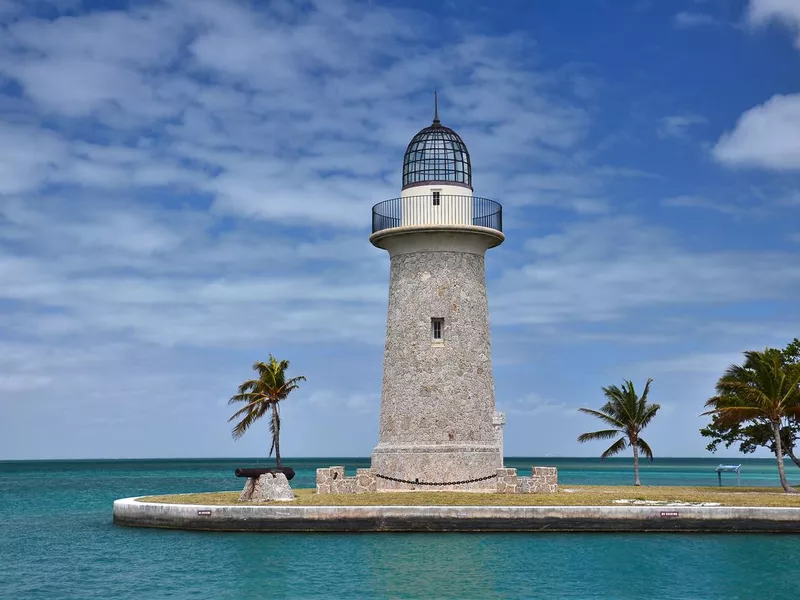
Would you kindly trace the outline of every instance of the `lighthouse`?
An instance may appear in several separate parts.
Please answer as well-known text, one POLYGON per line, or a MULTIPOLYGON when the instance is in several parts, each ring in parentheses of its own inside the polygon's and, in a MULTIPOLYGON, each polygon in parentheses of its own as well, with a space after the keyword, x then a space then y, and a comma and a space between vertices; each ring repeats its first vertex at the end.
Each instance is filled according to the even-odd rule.
POLYGON ((455 131, 441 124, 436 97, 433 123, 413 136, 403 158, 401 195, 373 206, 371 244, 390 253, 390 277, 378 444, 373 450, 371 467, 379 491, 398 490, 495 490, 497 469, 502 466, 501 414, 496 416, 484 260, 486 251, 503 243, 502 206, 496 201, 474 196, 471 159, 466 144, 455 131))

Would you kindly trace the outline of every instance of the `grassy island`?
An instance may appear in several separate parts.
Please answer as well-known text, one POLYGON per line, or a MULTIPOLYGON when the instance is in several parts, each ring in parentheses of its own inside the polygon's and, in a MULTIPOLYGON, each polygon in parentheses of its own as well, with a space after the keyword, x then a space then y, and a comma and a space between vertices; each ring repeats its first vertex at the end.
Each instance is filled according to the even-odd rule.
MULTIPOLYGON (((281 505, 290 506, 475 506, 623 506, 643 501, 677 503, 717 503, 722 506, 800 507, 800 495, 786 495, 781 488, 747 487, 725 488, 716 487, 620 486, 570 486, 562 488, 557 494, 502 494, 459 492, 411 492, 356 494, 331 494, 319 495, 312 489, 295 489, 296 500, 288 502, 261 503, 256 505, 269 506, 281 505), (623 500, 632 502, 614 502, 623 500)), ((141 497, 140 501, 173 504, 197 504, 221 506, 226 505, 242 506, 256 503, 238 502, 240 491, 230 491, 141 497)))

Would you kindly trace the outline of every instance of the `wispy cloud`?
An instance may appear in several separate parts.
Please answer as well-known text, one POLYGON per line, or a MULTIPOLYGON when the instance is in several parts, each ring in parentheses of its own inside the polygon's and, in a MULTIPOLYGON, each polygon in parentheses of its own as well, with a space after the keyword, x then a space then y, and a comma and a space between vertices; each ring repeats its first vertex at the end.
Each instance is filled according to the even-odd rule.
POLYGON ((688 29, 707 26, 713 26, 721 24, 714 16, 706 13, 702 13, 685 11, 681 11, 676 14, 673 19, 674 26, 679 29, 688 29))
POLYGON ((670 138, 686 138, 691 127, 697 125, 701 125, 707 123, 707 119, 701 115, 689 114, 683 114, 664 117, 658 122, 657 134, 661 139, 670 138))
POLYGON ((716 212, 727 215, 739 217, 750 215, 765 214, 766 211, 764 207, 756 205, 744 205, 737 203, 731 199, 726 202, 715 201, 703 196, 695 195, 682 195, 663 199, 660 203, 662 207, 671 208, 690 208, 703 209, 716 212))
MULTIPOLYGON (((593 361, 601 354, 637 355, 665 346, 665 359, 682 354, 687 344, 738 343, 734 316, 754 305, 763 310, 796 297, 799 283, 792 249, 737 249, 737 236, 709 237, 702 246, 679 211, 657 211, 657 201, 725 213, 712 189, 664 171, 677 145, 640 135, 657 127, 662 140, 702 132, 702 110, 679 98, 682 114, 658 105, 635 128, 613 111, 641 101, 640 90, 626 88, 620 103, 616 69, 597 69, 603 57, 586 47, 564 65, 506 12, 507 27, 492 30, 463 10, 458 20, 389 3, 324 0, 261 3, 167 0, 86 11, 82 2, 0 2, 0 364, 0 398, 13 394, 14 404, 0 402, 0 456, 45 455, 55 439, 72 455, 136 455, 143 436, 160 440, 160 454, 264 453, 264 437, 230 445, 227 398, 255 360, 270 352, 285 353, 298 373, 310 376, 298 403, 287 403, 287 447, 300 452, 367 451, 376 422, 389 267, 386 254, 368 245, 370 205, 398 194, 402 153, 411 136, 431 118, 431 91, 440 90, 442 120, 462 134, 472 153, 477 194, 496 197, 504 203, 508 241, 487 258, 496 367, 512 369, 501 397, 520 418, 509 426, 522 449, 532 437, 575 449, 549 421, 571 411, 569 398, 588 398, 586 389, 552 390, 554 365, 536 382, 518 383, 535 372, 528 352, 543 345, 593 361), (731 326, 698 339, 694 333, 719 322, 731 326), (552 401, 525 399, 530 388, 552 401), (18 424, 38 424, 33 435, 18 424)), ((767 145, 757 127, 737 144, 767 145)), ((772 196, 792 202, 790 181, 772 196)), ((778 326, 761 323, 761 336, 778 326)))
POLYGON ((498 404, 498 410, 502 411, 510 415, 516 414, 529 416, 542 417, 555 417, 560 419, 574 417, 576 414, 575 408, 563 402, 543 398, 539 395, 535 393, 529 393, 521 397, 507 400, 498 404))
MULTIPOLYGON (((800 170, 800 94, 776 94, 765 102, 748 110, 741 115, 733 129, 723 134, 712 149, 712 156, 723 165, 734 167, 752 167, 783 171, 800 170)), ((753 29, 763 28, 772 23, 782 24, 796 33, 795 45, 800 50, 800 3, 790 0, 750 0, 745 15, 746 22, 753 29)))
POLYGON ((527 241, 527 263, 515 269, 507 269, 495 285, 493 304, 498 313, 493 322, 500 324, 526 324, 537 326, 561 322, 593 322, 615 320, 632 311, 657 307, 734 303, 782 298, 800 285, 800 269, 789 252, 738 252, 723 250, 692 253, 678 244, 673 233, 664 228, 648 224, 631 217, 610 217, 570 225, 562 231, 527 241), (747 286, 740 285, 743 277, 752 283, 747 286))
POLYGON ((797 36, 795 42, 796 46, 800 49, 800 4, 792 0, 750 0, 746 14, 746 18, 749 25, 754 28, 762 28, 772 23, 781 24, 795 32, 797 36))

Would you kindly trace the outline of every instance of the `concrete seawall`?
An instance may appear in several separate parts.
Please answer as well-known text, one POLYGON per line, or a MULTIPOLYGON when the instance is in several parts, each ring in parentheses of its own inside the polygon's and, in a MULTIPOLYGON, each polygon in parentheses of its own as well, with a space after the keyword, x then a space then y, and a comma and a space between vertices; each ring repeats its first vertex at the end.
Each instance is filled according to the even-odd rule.
POLYGON ((138 502, 134 497, 114 501, 113 518, 115 524, 127 526, 214 531, 287 532, 615 532, 719 532, 738 533, 755 532, 800 533, 800 508, 746 507, 558 506, 231 506, 165 504, 138 502))

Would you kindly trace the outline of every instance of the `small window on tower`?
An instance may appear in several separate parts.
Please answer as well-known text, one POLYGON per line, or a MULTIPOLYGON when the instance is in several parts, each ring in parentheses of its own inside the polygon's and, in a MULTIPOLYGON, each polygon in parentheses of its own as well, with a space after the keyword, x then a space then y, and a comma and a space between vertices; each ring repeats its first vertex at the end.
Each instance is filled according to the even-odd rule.
POLYGON ((440 191, 437 190, 432 192, 433 198, 433 205, 435 206, 439 206, 440 204, 440 191))
POLYGON ((443 318, 431 318, 432 330, 432 341, 441 343, 443 342, 444 320, 443 318))

